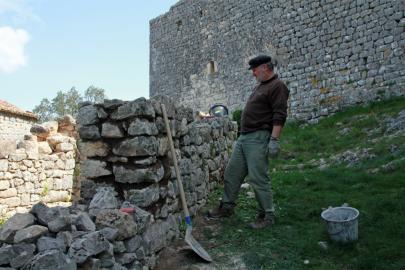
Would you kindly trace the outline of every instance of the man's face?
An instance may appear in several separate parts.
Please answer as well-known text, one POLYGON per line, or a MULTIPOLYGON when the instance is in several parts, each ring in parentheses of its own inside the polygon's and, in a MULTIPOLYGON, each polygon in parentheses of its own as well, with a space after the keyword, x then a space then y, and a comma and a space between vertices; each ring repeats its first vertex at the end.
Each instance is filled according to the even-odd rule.
POLYGON ((268 69, 266 65, 267 64, 263 64, 259 66, 252 69, 252 74, 256 79, 258 82, 262 82, 268 79, 268 69))

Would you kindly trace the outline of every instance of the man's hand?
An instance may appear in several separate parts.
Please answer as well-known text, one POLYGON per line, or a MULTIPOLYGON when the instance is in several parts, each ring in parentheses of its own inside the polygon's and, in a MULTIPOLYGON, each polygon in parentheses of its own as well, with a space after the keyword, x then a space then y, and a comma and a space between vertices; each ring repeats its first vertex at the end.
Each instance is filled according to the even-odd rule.
POLYGON ((278 155, 280 150, 279 141, 277 138, 271 137, 268 145, 268 149, 269 157, 272 158, 276 158, 278 155))

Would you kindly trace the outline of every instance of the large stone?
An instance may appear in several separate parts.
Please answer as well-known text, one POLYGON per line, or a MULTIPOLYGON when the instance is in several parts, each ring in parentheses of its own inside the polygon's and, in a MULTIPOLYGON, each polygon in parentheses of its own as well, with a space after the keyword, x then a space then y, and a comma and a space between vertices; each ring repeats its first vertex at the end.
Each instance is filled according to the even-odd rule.
POLYGON ((107 163, 103 161, 87 159, 88 160, 83 161, 82 165, 81 166, 81 173, 84 177, 89 178, 96 178, 98 177, 111 175, 112 173, 109 169, 105 168, 107 167, 107 163))
POLYGON ((48 128, 43 125, 37 124, 35 124, 31 126, 30 131, 32 134, 43 140, 47 139, 46 138, 50 133, 50 132, 49 128, 48 128))
POLYGON ((82 156, 89 157, 103 157, 107 156, 110 149, 109 145, 106 143, 102 141, 98 141, 90 142, 79 141, 78 144, 78 148, 82 156))
POLYGON ((110 187, 99 187, 101 188, 97 188, 97 192, 92 199, 89 205, 89 211, 91 215, 96 215, 100 210, 107 209, 117 209, 118 207, 118 202, 116 198, 117 193, 115 192, 114 188, 110 187))
POLYGON ((58 152, 66 152, 73 151, 74 149, 74 145, 70 143, 59 143, 61 144, 57 144, 55 150, 58 152))
POLYGON ((40 252, 33 257, 31 259, 21 270, 53 270, 57 269, 66 270, 76 270, 77 268, 75 261, 61 251, 59 250, 45 250, 47 251, 40 252))
POLYGON ((56 147, 58 144, 65 143, 69 143, 70 139, 69 137, 61 134, 55 134, 50 136, 46 139, 46 140, 51 147, 52 149, 56 149, 56 147))
POLYGON ((117 99, 105 99, 103 104, 101 104, 105 109, 109 110, 113 110, 123 105, 125 102, 121 100, 117 99))
POLYGON ((37 141, 29 140, 24 140, 20 142, 17 147, 21 149, 25 149, 27 156, 28 159, 38 159, 38 143, 37 141))
POLYGON ((83 139, 96 140, 101 138, 100 132, 98 127, 94 125, 89 125, 91 126, 84 126, 80 127, 78 131, 81 139, 83 139))
POLYGON ((17 191, 16 188, 9 188, 9 189, 1 191, 0 192, 0 198, 8 198, 13 197, 17 195, 17 191))
POLYGON ((10 266, 16 269, 23 266, 25 264, 34 256, 34 253, 37 247, 33 244, 15 244, 17 245, 13 245, 14 256, 10 259, 10 266))
POLYGON ((65 231, 70 229, 71 228, 72 220, 70 215, 60 215, 51 220, 47 225, 49 229, 49 231, 56 233, 60 231, 65 231))
POLYGON ((139 137, 134 137, 136 138, 126 140, 122 142, 115 147, 113 148, 113 152, 115 155, 124 156, 154 156, 157 154, 158 144, 157 146, 157 141, 155 137, 149 137, 141 136, 139 137))
POLYGON ((150 100, 146 100, 145 98, 140 98, 130 102, 126 103, 119 107, 117 109, 113 114, 112 112, 111 118, 115 120, 120 120, 125 119, 131 117, 137 117, 141 116, 146 117, 153 119, 155 116, 155 111, 150 100))
POLYGON ((163 178, 164 174, 164 170, 162 165, 159 163, 153 166, 145 168, 137 168, 133 166, 125 165, 114 165, 113 170, 116 182, 125 183, 131 183, 154 182, 159 182, 163 178))
POLYGON ((99 120, 98 119, 97 109, 95 106, 91 105, 87 105, 80 108, 78 114, 77 119, 77 123, 81 126, 91 125, 94 124, 98 123, 99 120))
POLYGON ((124 137, 124 133, 120 125, 113 123, 107 122, 102 124, 102 129, 101 136, 105 138, 120 138, 124 137))
POLYGON ((158 184, 154 184, 150 186, 143 189, 134 189, 124 190, 125 199, 131 203, 138 206, 142 207, 146 207, 150 205, 159 200, 159 186, 158 184))
POLYGON ((98 254, 109 249, 109 242, 105 238, 100 232, 92 232, 74 240, 71 245, 68 252, 69 257, 74 259, 79 264, 83 263, 90 257, 98 254))
POLYGON ((167 244, 167 235, 170 229, 167 222, 157 221, 150 226, 148 227, 143 236, 144 244, 144 249, 148 251, 155 252, 156 252, 164 248, 167 244))
POLYGON ((35 220, 35 218, 32 214, 28 213, 17 213, 9 219, 6 222, 3 226, 0 232, 0 241, 3 242, 12 243, 14 238, 15 233, 18 231, 34 224, 35 220))
POLYGON ((17 147, 17 145, 15 141, 13 140, 5 140, 5 139, 0 141, 0 159, 7 158, 12 153, 16 151, 17 147))
POLYGON ((43 226, 37 225, 33 225, 26 228, 17 231, 14 237, 14 243, 19 243, 24 242, 29 243, 33 242, 43 235, 47 233, 48 233, 48 228, 43 226))
POLYGON ((91 219, 87 213, 83 212, 84 213, 79 214, 77 218, 76 219, 75 223, 77 230, 82 231, 95 231, 96 228, 94 223, 91 219))
POLYGON ((44 236, 40 238, 39 238, 36 244, 37 246, 38 252, 55 249, 56 250, 60 250, 64 252, 66 248, 66 245, 63 239, 61 238, 56 238, 44 236))
POLYGON ((154 122, 149 122, 149 121, 145 119, 141 119, 137 118, 135 120, 131 122, 129 127, 128 130, 128 134, 131 135, 135 136, 144 135, 156 135, 158 134, 158 130, 154 122))
POLYGON ((59 207, 53 207, 51 208, 46 205, 42 202, 39 202, 32 207, 31 211, 36 217, 40 225, 41 224, 47 226, 51 221, 59 217, 63 216, 67 216, 70 214, 68 209, 67 208, 59 207))
POLYGON ((96 225, 98 229, 106 227, 114 228, 118 229, 117 240, 122 240, 133 237, 137 232, 137 225, 134 220, 132 216, 126 213, 124 213, 117 209, 108 209, 100 211, 96 218, 96 225))
POLYGON ((43 141, 45 142, 38 142, 38 150, 39 154, 43 154, 47 155, 52 153, 52 150, 48 143, 49 142, 43 141))
POLYGON ((15 256, 15 254, 13 250, 12 245, 2 245, 0 249, 0 265, 4 265, 9 264, 11 259, 15 256))

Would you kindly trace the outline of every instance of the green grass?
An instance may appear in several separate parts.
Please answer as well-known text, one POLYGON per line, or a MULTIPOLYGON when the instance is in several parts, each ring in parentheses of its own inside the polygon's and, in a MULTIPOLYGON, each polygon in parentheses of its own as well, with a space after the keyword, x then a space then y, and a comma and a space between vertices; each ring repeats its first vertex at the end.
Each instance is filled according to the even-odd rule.
MULTIPOLYGON (((214 237, 217 247, 210 250, 214 257, 218 254, 240 254, 248 269, 368 269, 405 269, 405 159, 400 159, 405 157, 405 134, 394 137, 384 137, 386 118, 395 116, 400 111, 405 109, 405 98, 397 98, 392 100, 349 109, 322 120, 318 124, 304 127, 299 123, 288 124, 283 131, 282 142, 283 153, 280 158, 270 163, 270 167, 277 217, 277 224, 269 230, 255 231, 245 228, 254 217, 257 206, 256 199, 247 197, 247 191, 241 191, 235 216, 221 221, 220 235, 214 237), (359 241, 349 244, 338 244, 330 241, 323 222, 320 217, 323 208, 330 206, 339 206, 345 203, 360 210, 359 225, 359 241), (289 171, 284 171, 282 166, 301 163, 306 164, 311 160, 326 159, 328 164, 330 156, 357 148, 370 148, 375 157, 371 159, 366 159, 351 167, 341 164, 330 164, 329 168, 322 170, 310 166, 289 171), (382 166, 394 160, 396 165, 389 170, 381 170, 382 166), (319 245, 320 240, 328 243, 328 247, 325 251, 319 245), (351 129, 345 136, 339 133, 344 127, 351 129), (391 145, 396 145, 397 149, 393 154, 390 150, 391 145), (372 135, 366 133, 375 130, 372 135), (379 171, 372 173, 375 168, 379 171)), ((223 190, 218 190, 211 195, 209 206, 215 205, 223 190)))

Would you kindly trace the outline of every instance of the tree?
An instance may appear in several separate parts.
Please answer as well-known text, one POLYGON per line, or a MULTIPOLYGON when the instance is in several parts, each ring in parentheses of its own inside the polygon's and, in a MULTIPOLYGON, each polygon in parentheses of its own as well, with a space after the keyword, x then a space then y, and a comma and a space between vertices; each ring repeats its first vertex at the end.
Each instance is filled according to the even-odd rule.
POLYGON ((89 88, 85 91, 84 100, 89 101, 93 103, 101 103, 106 98, 105 94, 105 90, 101 88, 96 87, 92 85, 93 86, 87 87, 89 88))
POLYGON ((52 103, 46 98, 42 99, 39 105, 35 106, 35 109, 34 107, 33 111, 37 116, 38 114, 39 120, 40 122, 44 122, 52 120, 54 117, 54 115, 52 107, 52 103))
POLYGON ((84 100, 92 102, 92 103, 101 102, 106 98, 105 94, 105 90, 94 86, 90 86, 85 92, 84 98, 74 86, 68 91, 64 92, 59 90, 56 95, 51 102, 46 98, 42 99, 40 105, 36 106, 32 112, 36 113, 39 117, 40 122, 44 122, 69 114, 76 118, 78 111, 78 104, 84 100))

